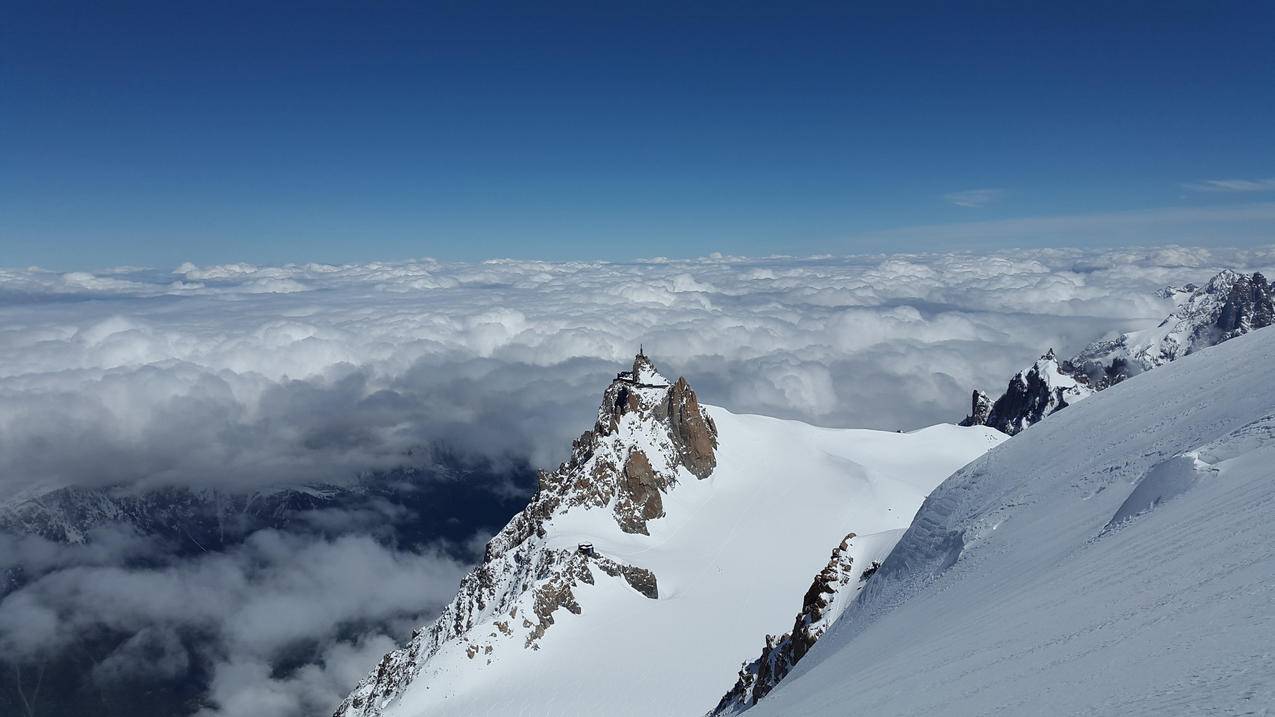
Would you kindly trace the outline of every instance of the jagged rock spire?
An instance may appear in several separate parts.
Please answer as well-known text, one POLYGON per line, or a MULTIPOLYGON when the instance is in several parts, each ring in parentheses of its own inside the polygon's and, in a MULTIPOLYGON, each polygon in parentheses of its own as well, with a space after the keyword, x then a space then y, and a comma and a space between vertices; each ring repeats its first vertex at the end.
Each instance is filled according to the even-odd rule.
POLYGON ((563 495, 568 502, 582 500, 599 508, 610 504, 620 526, 627 532, 647 533, 646 521, 663 515, 661 495, 677 480, 678 465, 700 479, 707 477, 716 465, 717 430, 710 417, 700 407, 696 395, 683 377, 671 385, 644 353, 637 354, 630 372, 620 372, 604 393, 595 426, 576 441, 571 458, 552 474, 542 475, 542 485, 555 485, 571 480, 577 495, 563 495), (587 472, 589 480, 581 485, 577 473, 587 472), (657 455, 646 455, 654 449, 657 455))
POLYGON ((958 425, 965 426, 977 426, 986 425, 992 408, 992 401, 986 393, 980 390, 975 389, 972 393, 971 406, 971 413, 958 425))

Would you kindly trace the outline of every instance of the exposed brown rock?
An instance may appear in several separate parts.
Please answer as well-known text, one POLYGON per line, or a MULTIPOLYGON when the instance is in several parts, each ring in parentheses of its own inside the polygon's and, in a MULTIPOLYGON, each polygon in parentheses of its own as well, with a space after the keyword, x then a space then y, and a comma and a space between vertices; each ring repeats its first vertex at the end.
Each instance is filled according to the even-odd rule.
POLYGON ((620 526, 625 532, 649 534, 645 521, 664 516, 661 494, 662 481, 652 470, 649 459, 642 451, 636 450, 630 453, 623 469, 623 477, 621 485, 627 500, 632 506, 621 506, 627 509, 617 511, 617 516, 620 520, 620 526))
POLYGON ((592 583, 593 579, 586 566, 578 559, 573 559, 565 570, 554 573, 548 582, 536 589, 533 602, 533 611, 540 622, 534 623, 525 643, 526 647, 532 647, 543 635, 547 628, 554 623, 553 613, 559 608, 565 608, 573 614, 580 614, 582 609, 576 599, 572 590, 578 580, 592 583))
POLYGON ((796 617, 792 631, 779 636, 767 635, 760 657, 750 663, 745 663, 739 672, 737 682, 723 697, 711 715, 734 714, 755 704, 769 693, 807 653, 828 627, 826 611, 834 600, 849 600, 849 595, 842 594, 853 581, 853 560, 846 554, 856 534, 852 532, 847 535, 833 552, 828 563, 815 578, 803 598, 801 611, 796 617))
POLYGON ((638 592, 651 599, 658 599, 658 589, 656 577, 650 570, 629 566, 624 566, 622 573, 627 583, 638 592))
POLYGON ((711 418, 701 410, 696 394, 682 376, 670 389, 664 406, 657 410, 657 417, 667 417, 682 464, 693 474, 702 479, 708 477, 716 465, 715 452, 717 445, 717 429, 711 418))

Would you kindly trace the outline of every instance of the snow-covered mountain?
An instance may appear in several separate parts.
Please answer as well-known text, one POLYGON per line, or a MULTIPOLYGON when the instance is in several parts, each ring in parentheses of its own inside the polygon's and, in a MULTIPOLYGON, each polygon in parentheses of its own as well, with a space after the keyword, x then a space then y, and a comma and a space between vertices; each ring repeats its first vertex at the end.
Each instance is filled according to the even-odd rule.
POLYGON ((797 599, 823 567, 829 586, 858 581, 862 567, 883 556, 934 484, 1005 438, 989 428, 940 425, 908 433, 831 429, 702 406, 684 378, 671 383, 640 353, 631 371, 621 372, 605 391, 595 425, 574 443, 572 456, 554 471, 542 474, 537 495, 487 546, 485 560, 463 580, 457 596, 434 623, 420 628, 405 647, 387 655, 336 710, 339 717, 499 714, 700 714, 713 705, 735 677, 735 667, 755 653, 760 636, 790 627, 796 609, 812 616, 810 628, 821 631, 825 622, 797 599), (828 567, 822 556, 844 542, 828 567))
POLYGON ((1270 384, 1275 360, 1275 331, 1265 329, 1213 346, 1103 391, 992 450, 942 483, 927 499, 903 537, 831 630, 749 715, 843 715, 852 704, 854 712, 876 715, 959 714, 1261 714, 1275 704, 1275 523, 1275 393, 1270 384))
POLYGON ((1175 310, 1154 328, 1124 333, 1115 339, 1095 341, 1071 359, 1060 363, 1051 350, 1033 365, 1011 378, 1005 392, 993 402, 984 391, 973 391, 970 413, 960 425, 987 425, 1013 435, 1054 412, 1135 375, 1161 366, 1191 353, 1272 324, 1275 319, 1275 290, 1260 272, 1248 276, 1224 269, 1202 287, 1191 286, 1164 289, 1160 296, 1178 301, 1175 310))
POLYGON ((961 422, 962 426, 985 425, 1012 436, 1052 413, 1087 397, 1095 391, 1083 379, 1079 379, 1063 369, 1051 349, 1030 367, 1021 371, 1011 379, 1004 394, 993 403, 985 393, 976 390, 973 395, 971 415, 961 422))

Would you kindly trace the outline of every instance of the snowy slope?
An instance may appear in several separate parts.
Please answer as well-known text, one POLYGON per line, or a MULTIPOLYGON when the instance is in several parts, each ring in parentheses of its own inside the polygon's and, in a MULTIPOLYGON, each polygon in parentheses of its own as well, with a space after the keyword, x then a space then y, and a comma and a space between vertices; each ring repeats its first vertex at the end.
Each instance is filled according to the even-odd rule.
POLYGON ((753 715, 842 715, 849 709, 871 715, 959 714, 1263 714, 1275 705, 1275 443, 1275 390, 1270 382, 1275 355, 1275 329, 1266 329, 1208 348, 1103 391, 1010 440, 949 478, 928 498, 907 532, 856 601, 779 687, 749 713, 753 715))
MULTIPOLYGON (((542 491, 565 491, 537 528, 511 532, 523 539, 513 548, 499 535, 473 582, 497 586, 478 590, 483 608, 472 609, 464 593, 437 625, 424 627, 406 650, 389 656, 341 707, 345 715, 664 714, 703 714, 730 685, 741 662, 755 656, 761 635, 790 630, 802 593, 849 530, 865 535, 903 528, 936 483, 1004 438, 990 429, 940 425, 905 434, 863 430, 839 430, 703 407, 716 434, 715 465, 701 479, 677 463, 666 438, 678 431, 663 419, 669 383, 640 364, 607 389, 595 436, 578 441, 577 457, 542 481, 542 491), (629 465, 634 451, 645 454, 660 486, 658 516, 635 523, 622 491, 590 503, 575 496, 611 495, 609 466, 629 465), (546 629, 520 620, 542 606, 545 594, 559 602, 546 629), (635 583, 611 574, 624 568, 649 572, 652 580, 635 583), (579 542, 593 543, 596 559, 575 552, 579 542), (629 395, 635 379, 645 393, 634 402, 629 395), (612 408, 618 401, 629 406, 616 420, 612 408), (654 583, 656 598, 637 589, 654 583), (538 566, 513 578, 506 577, 528 565, 538 566)), ((654 513, 649 495, 640 505, 643 517, 654 513)))

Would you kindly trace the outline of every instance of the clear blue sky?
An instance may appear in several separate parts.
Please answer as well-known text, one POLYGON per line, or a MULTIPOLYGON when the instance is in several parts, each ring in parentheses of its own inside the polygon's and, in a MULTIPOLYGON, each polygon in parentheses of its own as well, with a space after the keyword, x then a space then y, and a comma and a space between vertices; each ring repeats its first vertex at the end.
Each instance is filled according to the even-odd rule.
POLYGON ((174 265, 182 261, 349 261, 429 256, 458 260, 505 256, 559 259, 933 249, 998 244, 1188 241, 1242 244, 1275 239, 1275 3, 930 3, 871 10, 819 5, 654 3, 500 4, 476 2, 279 4, 6 2, 0 10, 0 264, 75 268, 123 264, 174 265))

